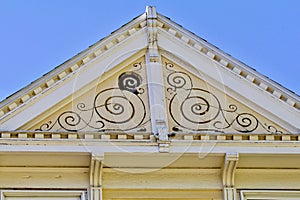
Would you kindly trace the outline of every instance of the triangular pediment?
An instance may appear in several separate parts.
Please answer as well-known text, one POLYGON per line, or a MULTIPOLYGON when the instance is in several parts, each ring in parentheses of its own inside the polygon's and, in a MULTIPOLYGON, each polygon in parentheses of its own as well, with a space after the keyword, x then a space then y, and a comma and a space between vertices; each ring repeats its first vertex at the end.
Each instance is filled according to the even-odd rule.
POLYGON ((1 103, 0 120, 0 129, 7 130, 94 132, 107 132, 122 131, 129 132, 174 133, 204 132, 278 134, 299 132, 300 122, 299 97, 240 62, 156 12, 154 8, 148 8, 146 13, 138 17, 110 35, 47 74, 1 103))

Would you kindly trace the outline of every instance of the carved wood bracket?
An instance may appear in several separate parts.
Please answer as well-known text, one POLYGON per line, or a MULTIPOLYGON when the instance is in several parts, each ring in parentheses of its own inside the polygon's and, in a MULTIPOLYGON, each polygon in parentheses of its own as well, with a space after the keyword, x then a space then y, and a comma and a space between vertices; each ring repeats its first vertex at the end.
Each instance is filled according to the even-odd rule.
POLYGON ((237 200, 236 194, 235 183, 234 185, 235 172, 237 165, 239 157, 239 154, 237 153, 226 153, 223 167, 222 176, 223 192, 224 196, 224 200, 237 200))
POLYGON ((91 200, 102 200, 102 177, 103 161, 104 157, 102 156, 97 156, 93 155, 91 156, 90 173, 90 195, 89 195, 91 200))

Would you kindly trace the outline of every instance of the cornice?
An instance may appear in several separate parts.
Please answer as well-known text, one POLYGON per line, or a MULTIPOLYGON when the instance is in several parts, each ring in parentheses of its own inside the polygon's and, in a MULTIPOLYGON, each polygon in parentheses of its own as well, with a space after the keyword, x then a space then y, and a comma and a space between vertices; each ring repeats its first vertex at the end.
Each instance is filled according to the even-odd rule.
MULTIPOLYGON (((22 142, 26 143, 29 141, 77 141, 84 141, 113 142, 123 142, 128 143, 134 142, 150 143, 155 144, 159 144, 162 142, 150 132, 130 133, 132 132, 107 132, 103 133, 95 132, 66 132, 32 131, 2 131, 0 134, 0 141, 8 140, 14 142, 22 142)), ((283 143, 300 144, 300 134, 280 134, 272 133, 274 134, 256 133, 230 133, 208 132, 194 133, 196 132, 185 132, 187 133, 171 134, 169 136, 169 143, 175 142, 176 143, 180 142, 187 143, 209 142, 234 143, 269 143, 278 144, 283 143)))

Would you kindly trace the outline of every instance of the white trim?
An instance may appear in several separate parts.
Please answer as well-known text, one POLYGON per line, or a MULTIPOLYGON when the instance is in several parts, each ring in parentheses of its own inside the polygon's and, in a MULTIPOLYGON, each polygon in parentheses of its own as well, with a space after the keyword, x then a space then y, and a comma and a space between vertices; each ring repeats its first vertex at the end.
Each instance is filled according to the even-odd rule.
POLYGON ((235 98, 241 102, 245 103, 245 105, 252 109, 261 111, 260 113, 276 123, 280 126, 292 133, 298 133, 300 124, 298 119, 300 112, 282 101, 279 101, 271 95, 264 91, 258 87, 256 87, 248 81, 242 79, 238 76, 227 69, 220 66, 220 64, 209 58, 201 53, 189 48, 189 46, 165 31, 159 28, 158 33, 158 45, 161 50, 162 55, 169 59, 172 55, 181 60, 189 65, 194 67, 198 74, 201 73, 202 77, 205 77, 205 81, 217 88, 221 90, 226 90, 228 94, 235 98), (168 54, 164 52, 170 52, 173 54, 168 54), (259 105, 256 103, 259 102, 259 105))
POLYGON ((41 93, 20 106, 2 117, 0 126, 0 130, 15 130, 44 112, 48 110, 57 103, 75 93, 85 86, 98 79, 100 75, 102 75, 125 60, 129 59, 145 48, 147 46, 147 42, 145 41, 146 33, 145 28, 135 34, 135 36, 129 38, 126 43, 122 41, 122 47, 119 45, 119 49, 113 48, 108 52, 104 55, 96 59, 92 62, 90 62, 86 65, 82 66, 80 72, 77 72, 76 76, 71 77, 58 86, 41 93), (134 42, 129 42, 128 40, 134 40, 134 42), (24 106, 23 110, 21 108, 24 106))
POLYGON ((239 154, 237 152, 233 152, 231 153, 227 152, 225 155, 223 167, 222 172, 223 191, 223 195, 224 200, 236 200, 236 193, 235 184, 234 182, 236 169, 239 158, 239 154))
POLYGON ((299 200, 300 198, 300 191, 295 191, 283 190, 285 191, 277 190, 241 190, 240 193, 240 199, 243 200, 264 200, 262 199, 271 200, 269 199, 276 200, 299 200))
POLYGON ((104 50, 102 49, 109 44, 114 40, 116 44, 120 43, 124 40, 119 40, 120 36, 124 36, 123 39, 131 36, 127 35, 129 31, 133 29, 137 26, 141 29, 145 27, 146 12, 135 19, 131 21, 115 31, 109 36, 102 39, 98 42, 92 45, 87 49, 83 51, 69 60, 60 65, 32 83, 22 89, 6 99, 0 103, 0 108, 3 108, 12 102, 15 101, 22 96, 42 84, 47 80, 49 80, 55 76, 60 74, 69 68, 71 69, 77 65, 76 70, 79 66, 76 63, 81 62, 88 57, 93 53, 97 54, 96 57, 99 56, 97 52, 102 51, 101 55, 108 49, 104 50))
MULTIPOLYGON (((157 17, 159 21, 163 24, 165 24, 163 28, 168 27, 175 30, 173 30, 173 34, 174 36, 178 32, 181 37, 180 39, 183 40, 183 38, 189 38, 192 42, 193 43, 197 43, 197 45, 194 45, 202 48, 204 47, 206 48, 210 51, 214 52, 219 56, 223 58, 222 60, 226 62, 228 61, 235 65, 237 65, 241 70, 251 74, 256 78, 260 78, 264 82, 278 90, 282 91, 283 92, 290 97, 298 102, 300 101, 300 97, 292 92, 283 87, 274 81, 257 72, 253 69, 242 62, 233 57, 225 52, 224 52, 217 47, 204 40, 204 39, 198 36, 186 29, 179 25, 162 15, 158 13, 157 17)), ((207 53, 210 54, 210 52, 207 53)))
POLYGON ((146 65, 149 99, 152 131, 159 137, 159 140, 168 140, 168 126, 168 120, 166 112, 166 106, 164 86, 164 79, 163 75, 161 59, 158 51, 157 40, 157 28, 156 11, 155 7, 147 7, 147 22, 148 50, 146 53, 146 65))
MULTIPOLYGON (((33 141, 32 142, 28 141, 24 145, 24 141, 14 142, 7 140, 1 140, 1 143, 6 143, 6 145, 0 145, 0 152, 46 152, 77 153, 96 152, 100 154, 103 153, 131 152, 132 153, 158 153, 157 143, 151 142, 141 142, 137 141, 133 142, 121 141, 102 141, 98 140, 92 141, 86 141, 82 140, 74 141, 56 142, 45 142, 41 140, 33 141)), ((218 142, 217 141, 206 141, 172 141, 170 144, 170 153, 195 153, 224 154, 228 152, 237 152, 241 154, 270 154, 275 155, 284 154, 295 155, 300 154, 300 143, 290 142, 285 143, 259 142, 255 141, 251 142, 229 141, 218 142)))

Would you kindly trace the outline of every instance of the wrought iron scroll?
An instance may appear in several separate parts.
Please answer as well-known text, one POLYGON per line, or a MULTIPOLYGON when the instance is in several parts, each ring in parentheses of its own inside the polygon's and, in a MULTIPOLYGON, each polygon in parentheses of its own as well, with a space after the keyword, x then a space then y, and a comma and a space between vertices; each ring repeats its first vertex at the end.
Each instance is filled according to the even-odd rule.
MULTIPOLYGON (((66 131, 79 131, 83 130, 100 131, 127 131, 142 127, 147 122, 146 117, 146 107, 141 97, 144 93, 144 89, 141 85, 143 80, 139 74, 133 71, 127 71, 118 76, 118 87, 105 89, 96 94, 93 100, 93 104, 88 109, 85 103, 78 103, 76 107, 75 111, 66 111, 60 114, 55 121, 50 121, 41 125, 37 130, 40 131, 47 131, 55 129, 62 129, 66 131)), ((139 71, 142 67, 141 63, 137 63, 133 65, 135 71, 139 71)))
POLYGON ((274 126, 263 123, 253 114, 246 112, 238 112, 238 107, 234 104, 230 104, 224 108, 221 104, 217 96, 205 89, 193 87, 192 78, 187 73, 175 70, 173 63, 165 63, 165 66, 170 72, 167 77, 167 83, 170 87, 166 88, 170 95, 169 108, 169 112, 172 119, 177 125, 173 127, 173 131, 178 131, 181 127, 193 131, 210 131, 223 132, 230 128, 242 133, 247 133, 256 131, 260 126, 266 131, 270 133, 283 133, 274 126))

